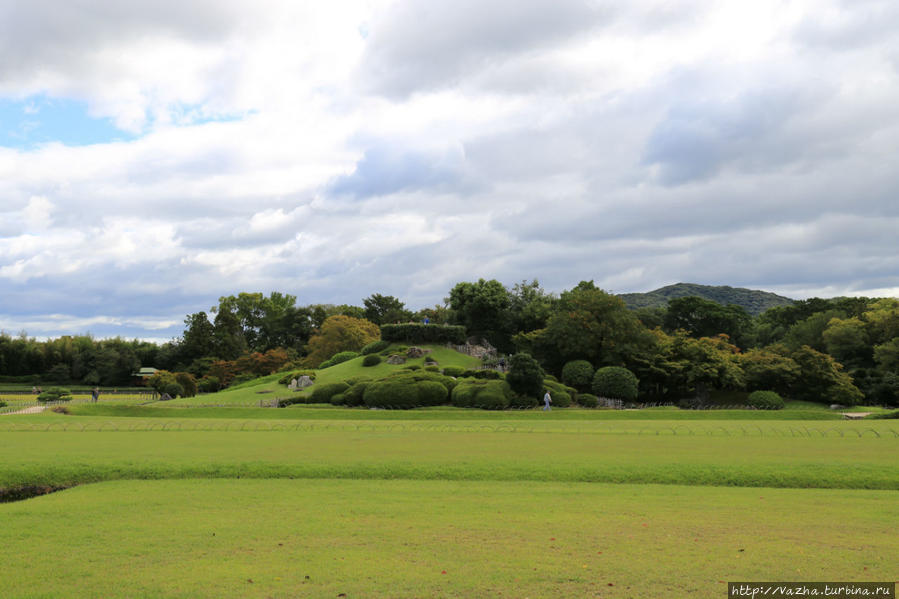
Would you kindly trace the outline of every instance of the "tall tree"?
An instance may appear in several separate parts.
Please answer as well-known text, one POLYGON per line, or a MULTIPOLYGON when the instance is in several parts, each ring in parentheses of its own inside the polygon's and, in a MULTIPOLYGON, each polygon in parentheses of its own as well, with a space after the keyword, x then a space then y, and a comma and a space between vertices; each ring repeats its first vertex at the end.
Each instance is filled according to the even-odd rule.
POLYGON ((386 296, 375 293, 362 301, 365 307, 364 318, 378 325, 407 321, 412 318, 412 313, 405 309, 404 303, 394 296, 386 296))

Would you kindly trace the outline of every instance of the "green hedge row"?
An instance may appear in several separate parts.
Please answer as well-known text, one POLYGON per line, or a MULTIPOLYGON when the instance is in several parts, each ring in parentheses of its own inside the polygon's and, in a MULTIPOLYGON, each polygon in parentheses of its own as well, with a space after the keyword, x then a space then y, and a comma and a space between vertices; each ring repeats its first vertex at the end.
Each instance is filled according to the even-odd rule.
POLYGON ((466 343, 466 332, 463 326, 410 323, 404 324, 391 324, 381 325, 381 339, 390 342, 408 342, 418 344, 424 344, 428 343, 437 344, 451 343, 460 345, 466 343))

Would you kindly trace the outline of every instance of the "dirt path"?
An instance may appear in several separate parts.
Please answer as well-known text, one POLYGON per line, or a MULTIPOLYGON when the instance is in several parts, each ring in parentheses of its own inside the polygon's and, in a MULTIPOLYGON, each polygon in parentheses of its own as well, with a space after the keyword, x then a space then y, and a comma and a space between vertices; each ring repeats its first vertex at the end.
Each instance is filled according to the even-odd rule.
POLYGON ((46 406, 34 406, 20 410, 3 414, 3 415, 26 414, 40 413, 46 409, 46 406))

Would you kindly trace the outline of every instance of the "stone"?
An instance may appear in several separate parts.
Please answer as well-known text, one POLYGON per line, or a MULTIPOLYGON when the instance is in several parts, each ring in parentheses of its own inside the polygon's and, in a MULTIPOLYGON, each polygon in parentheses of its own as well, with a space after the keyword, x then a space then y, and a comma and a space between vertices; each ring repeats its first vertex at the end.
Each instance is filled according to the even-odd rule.
POLYGON ((387 364, 396 365, 404 364, 406 361, 406 357, 399 355, 395 354, 388 357, 386 361, 387 364))
POLYGON ((406 354, 408 358, 413 359, 420 358, 427 354, 432 350, 423 348, 415 347, 411 347, 407 350, 406 354))
POLYGON ((309 376, 305 375, 297 379, 297 383, 296 390, 300 390, 313 385, 314 382, 309 376))

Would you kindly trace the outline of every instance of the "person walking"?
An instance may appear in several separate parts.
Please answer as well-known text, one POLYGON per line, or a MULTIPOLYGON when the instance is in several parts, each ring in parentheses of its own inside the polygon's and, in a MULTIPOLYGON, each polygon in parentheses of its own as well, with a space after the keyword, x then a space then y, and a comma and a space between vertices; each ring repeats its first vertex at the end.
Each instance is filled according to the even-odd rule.
POLYGON ((551 395, 549 390, 547 390, 544 396, 544 406, 543 411, 551 411, 551 406, 552 400, 551 395))
POLYGON ((100 388, 96 387, 92 390, 91 397, 92 395, 92 402, 96 403, 97 401, 98 403, 99 395, 99 389, 100 388))

